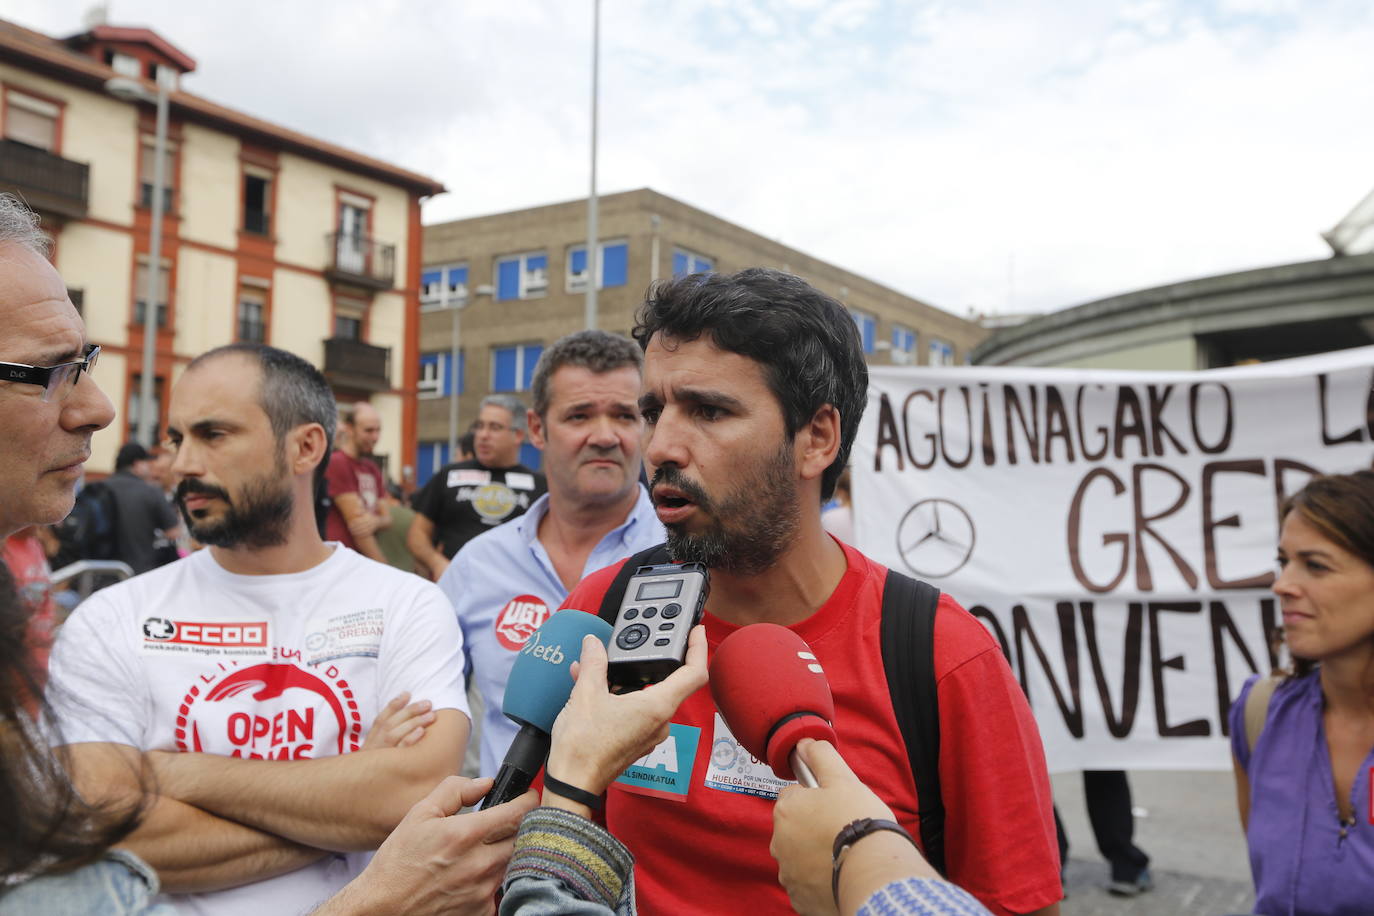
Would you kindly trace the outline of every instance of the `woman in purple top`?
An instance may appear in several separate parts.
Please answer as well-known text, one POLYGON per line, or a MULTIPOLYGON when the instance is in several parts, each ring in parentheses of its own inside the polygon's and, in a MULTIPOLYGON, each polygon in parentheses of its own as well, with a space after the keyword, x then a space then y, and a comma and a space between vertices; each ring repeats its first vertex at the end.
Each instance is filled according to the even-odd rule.
POLYGON ((1374 912, 1374 807, 1371 803, 1374 756, 1374 472, 1316 478, 1283 507, 1278 559, 1281 572, 1273 587, 1283 610, 1283 638, 1295 662, 1272 695, 1262 731, 1251 754, 1244 721, 1244 705, 1257 679, 1249 679, 1231 710, 1230 720, 1241 821, 1246 830, 1256 894, 1255 912, 1268 916, 1366 916, 1374 912))

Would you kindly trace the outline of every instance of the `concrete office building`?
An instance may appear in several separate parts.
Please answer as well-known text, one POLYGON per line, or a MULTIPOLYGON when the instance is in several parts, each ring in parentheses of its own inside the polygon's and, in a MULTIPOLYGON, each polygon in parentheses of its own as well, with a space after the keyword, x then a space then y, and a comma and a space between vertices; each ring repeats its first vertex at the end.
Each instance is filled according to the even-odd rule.
POLYGON ((102 345, 99 381, 117 407, 118 422, 95 437, 91 471, 111 471, 116 450, 137 428, 154 167, 155 105, 118 100, 104 89, 107 79, 132 76, 151 90, 160 81, 171 89, 166 168, 161 287, 157 296, 156 385, 160 430, 165 422, 165 390, 194 355, 234 340, 260 341, 295 352, 322 368, 343 401, 369 396, 382 413, 385 434, 379 449, 394 465, 414 462, 422 198, 444 189, 434 180, 214 103, 179 88, 196 61, 151 30, 100 25, 61 40, 0 20, 0 190, 16 193, 37 210, 55 241, 54 260, 85 317, 91 342, 102 345))
MULTIPOLYGON (((599 197, 599 245, 595 258, 587 258, 587 205, 581 200, 426 226, 421 287, 419 440, 418 475, 421 483, 447 459, 452 326, 455 313, 460 319, 460 430, 472 423, 481 397, 493 392, 526 392, 535 363, 546 344, 584 326, 585 285, 594 277, 598 285, 597 327, 627 334, 646 289, 653 280, 696 271, 732 272, 751 266, 775 267, 798 274, 850 307, 867 350, 876 364, 962 364, 985 331, 973 323, 647 188, 599 197)), ((537 461, 538 453, 527 449, 526 460, 537 461)))

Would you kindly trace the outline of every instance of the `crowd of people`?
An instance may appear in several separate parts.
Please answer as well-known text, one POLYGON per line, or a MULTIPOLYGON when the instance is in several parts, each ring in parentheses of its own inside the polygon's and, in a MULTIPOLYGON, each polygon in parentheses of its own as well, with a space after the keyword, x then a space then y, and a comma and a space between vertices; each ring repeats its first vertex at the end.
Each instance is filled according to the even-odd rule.
MULTIPOLYGON (((867 396, 867 371, 857 329, 842 305, 793 275, 756 269, 662 280, 649 289, 631 340, 598 330, 573 333, 547 348, 533 374, 530 409, 506 395, 486 399, 472 431, 472 456, 440 468, 408 506, 369 457, 380 436, 380 415, 366 402, 339 406, 321 374, 301 357, 261 344, 230 344, 195 357, 171 389, 163 449, 126 446, 107 485, 122 529, 141 531, 133 577, 95 592, 64 619, 44 598, 30 545, 0 578, 0 913, 629 913, 1058 914, 1062 853, 1040 736, 1025 697, 995 639, 952 595, 930 593, 933 639, 926 650, 938 711, 938 779, 919 771, 884 665, 888 614, 907 614, 905 581, 830 533, 854 525, 845 482, 841 517, 821 515, 841 480, 867 396), (577 683, 555 723, 543 783, 513 800, 478 810, 515 732, 500 710, 514 660, 558 607, 598 613, 613 599, 626 558, 662 546, 674 561, 703 563, 712 577, 705 618, 691 633, 685 663, 663 681, 630 693, 610 692, 603 643, 589 636, 572 668, 577 683), (757 622, 783 625, 805 640, 831 686, 836 743, 804 739, 795 749, 816 785, 785 783, 737 742, 708 692, 707 658, 726 637, 757 622), (480 779, 456 775, 472 734, 467 677, 482 700, 480 779), (543 451, 545 475, 518 463, 526 439, 543 451)), ((1256 881, 1258 914, 1368 912, 1374 693, 1374 472, 1317 479, 1284 507, 1277 593, 1294 669, 1249 681, 1231 712, 1238 790, 1256 881)), ((71 515, 92 436, 115 418, 92 373, 98 359, 29 211, 0 195, 0 437, 0 537, 58 526, 71 515)), ((1124 843, 1097 837, 1126 893, 1148 890, 1147 862, 1125 826, 1124 843)))

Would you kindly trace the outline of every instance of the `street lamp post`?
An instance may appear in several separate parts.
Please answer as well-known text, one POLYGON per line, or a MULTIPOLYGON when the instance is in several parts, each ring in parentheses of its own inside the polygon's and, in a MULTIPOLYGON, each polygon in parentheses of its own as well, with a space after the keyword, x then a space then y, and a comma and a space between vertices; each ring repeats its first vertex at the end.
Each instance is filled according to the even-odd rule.
MULTIPOLYGON (((469 302, 466 294, 456 298, 451 302, 447 302, 448 283, 446 277, 441 277, 441 286, 445 300, 445 306, 451 313, 451 343, 449 367, 450 390, 449 405, 448 463, 456 460, 458 438, 460 379, 459 363, 460 357, 460 310, 469 302)), ((494 295, 494 287, 487 285, 480 285, 473 289, 472 297, 494 295)))
POLYGON ((158 77, 156 94, 150 91, 136 79, 118 76, 105 82, 105 90, 117 98, 131 102, 147 102, 156 106, 156 127, 154 151, 154 183, 152 192, 149 255, 143 322, 144 332, 137 440, 148 446, 153 445, 158 419, 154 405, 158 290, 160 285, 162 236, 164 208, 165 157, 168 111, 168 90, 163 80, 158 77))
POLYGON ((597 326, 597 268, 599 257, 598 234, 597 158, 599 60, 600 0, 593 0, 592 82, 591 87, 591 136, 590 189, 588 201, 588 223, 586 251, 587 283, 585 298, 585 327, 594 330, 597 326))

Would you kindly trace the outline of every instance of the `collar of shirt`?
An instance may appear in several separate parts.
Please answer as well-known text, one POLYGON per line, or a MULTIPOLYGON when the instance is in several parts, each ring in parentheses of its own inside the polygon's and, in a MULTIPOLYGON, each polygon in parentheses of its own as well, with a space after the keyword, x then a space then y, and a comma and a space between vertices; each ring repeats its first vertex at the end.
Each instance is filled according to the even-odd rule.
MULTIPOLYGON (((634 505, 624 521, 606 534, 592 551, 582 572, 583 577, 643 548, 666 540, 666 534, 657 516, 646 489, 637 483, 638 496, 634 505)), ((521 516, 514 522, 519 536, 532 556, 552 583, 556 583, 564 598, 567 594, 543 545, 538 538, 539 525, 549 508, 549 494, 545 493, 521 516)))

